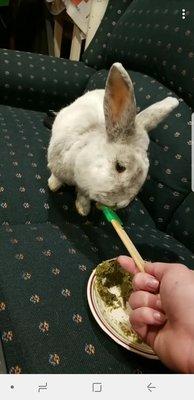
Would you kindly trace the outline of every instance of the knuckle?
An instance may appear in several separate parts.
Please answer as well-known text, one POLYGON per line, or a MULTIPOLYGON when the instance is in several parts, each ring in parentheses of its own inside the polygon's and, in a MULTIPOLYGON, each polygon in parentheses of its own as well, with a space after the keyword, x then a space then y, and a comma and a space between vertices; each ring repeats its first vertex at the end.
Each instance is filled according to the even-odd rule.
POLYGON ((143 291, 137 291, 133 293, 132 293, 129 299, 129 304, 132 309, 135 309, 141 307, 147 307, 149 304, 149 294, 143 291))
POLYGON ((141 310, 141 317, 143 321, 146 321, 149 317, 149 311, 146 307, 142 307, 141 310))
POLYGON ((145 292, 142 291, 140 295, 140 298, 142 306, 147 307, 149 304, 149 293, 145 292))
POLYGON ((132 309, 133 309, 137 308, 135 307, 137 296, 137 292, 134 292, 130 295, 129 300, 129 304, 132 309))
POLYGON ((137 275, 139 274, 136 274, 133 279, 132 281, 132 285, 133 289, 135 289, 137 285, 137 275))
POLYGON ((135 311, 133 311, 130 313, 129 320, 132 326, 136 325, 138 321, 137 318, 135 311))
POLYGON ((139 287, 141 285, 142 277, 142 273, 140 272, 136 274, 133 279, 132 284, 134 289, 139 287))
POLYGON ((178 266, 178 268, 183 270, 184 268, 184 270, 189 269, 183 264, 179 263, 174 265, 176 265, 177 268, 178 266))

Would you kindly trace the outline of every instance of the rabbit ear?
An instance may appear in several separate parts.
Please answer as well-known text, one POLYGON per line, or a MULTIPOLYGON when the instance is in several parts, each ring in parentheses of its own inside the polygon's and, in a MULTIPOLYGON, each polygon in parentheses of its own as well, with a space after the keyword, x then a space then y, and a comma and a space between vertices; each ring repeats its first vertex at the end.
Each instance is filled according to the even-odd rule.
POLYGON ((147 132, 153 129, 169 115, 172 110, 178 106, 179 102, 176 98, 172 97, 168 97, 163 100, 156 103, 150 106, 141 112, 136 116, 136 122, 138 126, 146 130, 147 132))
POLYGON ((104 109, 106 128, 109 139, 115 141, 120 140, 118 139, 124 140, 130 135, 134 134, 134 127, 136 112, 136 105, 134 93, 133 85, 129 76, 126 71, 120 63, 114 63, 110 69, 106 83, 104 99, 104 109))

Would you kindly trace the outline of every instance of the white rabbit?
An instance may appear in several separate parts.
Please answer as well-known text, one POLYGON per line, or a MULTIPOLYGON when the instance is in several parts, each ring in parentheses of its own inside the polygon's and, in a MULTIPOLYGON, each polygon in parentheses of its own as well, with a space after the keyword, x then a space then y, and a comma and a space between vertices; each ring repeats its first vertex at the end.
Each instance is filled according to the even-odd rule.
POLYGON ((92 200, 111 207, 120 208, 127 206, 136 195, 142 186, 146 178, 149 166, 147 153, 149 142, 148 131, 156 127, 179 103, 176 98, 168 97, 163 100, 152 105, 143 111, 136 115, 136 105, 133 86, 130 78, 127 72, 120 63, 114 63, 110 69, 105 89, 99 89, 88 92, 60 111, 57 115, 52 128, 52 134, 48 150, 48 166, 52 173, 48 181, 49 189, 56 192, 63 184, 76 185, 77 191, 76 208, 80 214, 86 216, 90 210, 90 201, 92 200))

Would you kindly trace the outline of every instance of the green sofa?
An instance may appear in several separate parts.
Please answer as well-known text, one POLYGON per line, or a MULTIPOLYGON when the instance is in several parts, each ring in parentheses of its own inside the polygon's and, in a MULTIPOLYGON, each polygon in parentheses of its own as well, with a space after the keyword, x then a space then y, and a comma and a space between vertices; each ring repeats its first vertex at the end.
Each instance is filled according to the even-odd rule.
POLYGON ((151 141, 149 152, 151 165, 146 182, 138 196, 127 208, 118 211, 128 233, 145 259, 184 263, 192 269, 194 265, 194 195, 191 190, 191 113, 194 106, 194 44, 193 31, 194 6, 192 1, 164 0, 110 1, 102 22, 92 42, 84 54, 81 63, 40 55, 0 49, 0 246, 0 327, 4 356, 8 373, 170 373, 168 369, 158 361, 148 360, 127 351, 115 343, 102 331, 93 318, 88 307, 86 295, 87 281, 94 267, 101 261, 127 252, 111 227, 103 218, 100 212, 93 207, 88 219, 77 215, 74 204, 75 196, 74 188, 65 188, 52 194, 46 185, 49 173, 45 156, 51 132, 42 124, 48 109, 58 110, 71 102, 85 91, 104 87, 109 67, 115 61, 120 61, 128 70, 133 80, 139 110, 172 94, 180 99, 180 106, 150 135, 151 141), (181 7, 187 10, 186 20, 181 20, 181 7))

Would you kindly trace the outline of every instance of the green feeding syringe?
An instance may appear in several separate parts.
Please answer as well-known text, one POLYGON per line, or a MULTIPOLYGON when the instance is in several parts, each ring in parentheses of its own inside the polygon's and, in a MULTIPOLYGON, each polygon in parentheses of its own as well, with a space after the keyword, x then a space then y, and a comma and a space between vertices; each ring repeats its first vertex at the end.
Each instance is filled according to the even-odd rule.
POLYGON ((123 226, 122 222, 116 212, 114 211, 110 208, 106 206, 97 203, 97 208, 101 210, 102 210, 103 213, 107 221, 111 222, 112 225, 130 254, 139 270, 144 273, 144 261, 136 248, 124 229, 123 226))

